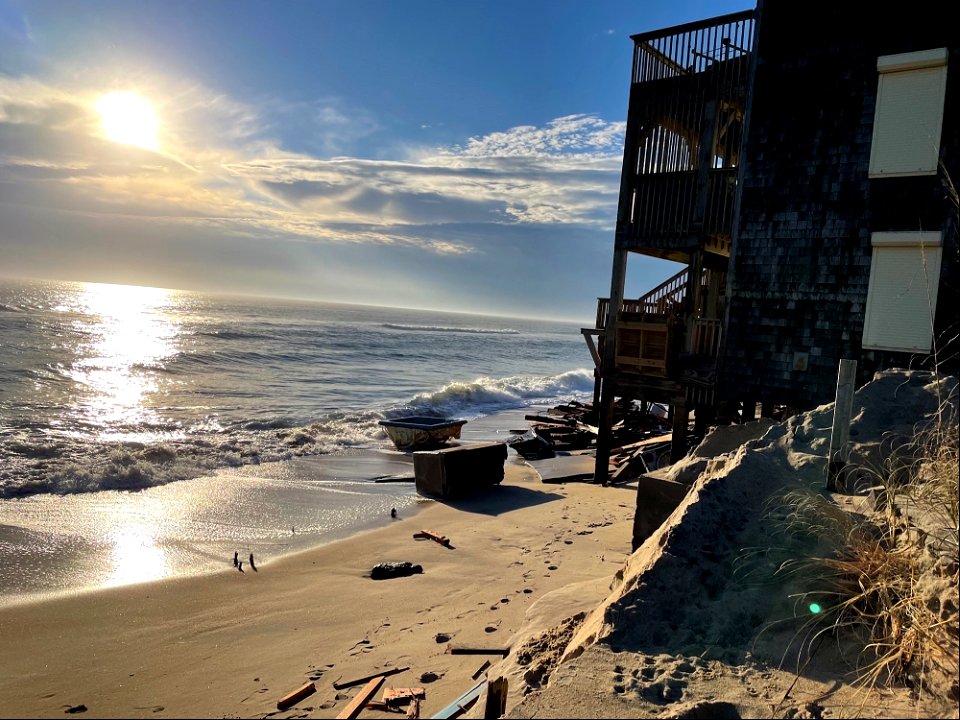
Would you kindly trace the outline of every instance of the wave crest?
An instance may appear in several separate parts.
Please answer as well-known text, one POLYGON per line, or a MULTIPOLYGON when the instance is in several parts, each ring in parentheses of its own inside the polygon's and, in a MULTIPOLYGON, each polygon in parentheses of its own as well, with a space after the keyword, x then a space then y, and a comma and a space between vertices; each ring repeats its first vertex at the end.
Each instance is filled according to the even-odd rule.
POLYGON ((434 326, 422 325, 414 325, 391 323, 383 323, 384 328, 416 332, 431 332, 454 333, 477 334, 489 334, 512 335, 521 334, 518 330, 507 328, 496 329, 469 327, 434 326))

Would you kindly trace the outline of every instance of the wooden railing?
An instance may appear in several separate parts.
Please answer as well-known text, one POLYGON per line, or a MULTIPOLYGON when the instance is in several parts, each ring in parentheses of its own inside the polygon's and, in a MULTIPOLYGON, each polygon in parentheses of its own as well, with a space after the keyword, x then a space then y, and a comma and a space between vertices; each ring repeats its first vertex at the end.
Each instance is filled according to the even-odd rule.
POLYGON ((692 354, 714 358, 718 357, 723 323, 721 319, 705 319, 699 318, 694 320, 693 325, 692 354))
MULTIPOLYGON (((685 268, 659 285, 637 300, 623 300, 621 304, 621 315, 651 314, 668 315, 675 311, 682 303, 685 297, 689 270, 685 268)), ((608 323, 610 303, 609 298, 598 298, 597 314, 595 328, 604 329, 608 323)))

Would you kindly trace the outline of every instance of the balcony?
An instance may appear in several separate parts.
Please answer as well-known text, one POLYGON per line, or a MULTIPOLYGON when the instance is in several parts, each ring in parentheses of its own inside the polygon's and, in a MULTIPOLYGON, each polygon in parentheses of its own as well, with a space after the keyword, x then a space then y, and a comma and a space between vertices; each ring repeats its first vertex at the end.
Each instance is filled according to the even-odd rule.
POLYGON ((617 227, 617 246, 685 263, 696 248, 729 257, 737 173, 742 140, 755 20, 752 10, 636 36, 631 91, 617 227))

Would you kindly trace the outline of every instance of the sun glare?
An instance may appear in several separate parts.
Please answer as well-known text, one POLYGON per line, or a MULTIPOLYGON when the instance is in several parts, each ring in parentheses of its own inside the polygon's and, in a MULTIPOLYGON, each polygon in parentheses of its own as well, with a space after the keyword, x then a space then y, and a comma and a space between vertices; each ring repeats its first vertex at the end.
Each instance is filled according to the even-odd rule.
POLYGON ((158 121, 153 109, 145 99, 135 93, 125 92, 112 92, 101 97, 95 106, 101 117, 101 121, 106 137, 116 142, 133 145, 150 150, 157 150, 159 146, 157 138, 158 121))

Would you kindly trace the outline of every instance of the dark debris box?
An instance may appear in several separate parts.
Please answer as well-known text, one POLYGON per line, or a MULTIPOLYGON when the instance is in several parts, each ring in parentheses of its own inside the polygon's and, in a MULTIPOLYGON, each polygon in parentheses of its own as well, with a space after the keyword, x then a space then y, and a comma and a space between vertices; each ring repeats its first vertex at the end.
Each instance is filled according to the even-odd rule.
POLYGON ((500 483, 504 477, 504 465, 507 455, 507 446, 502 443, 485 443, 458 446, 430 451, 419 451, 413 453, 416 488, 420 494, 444 498, 460 497, 500 483))

